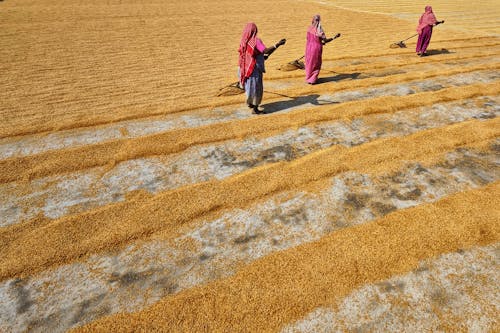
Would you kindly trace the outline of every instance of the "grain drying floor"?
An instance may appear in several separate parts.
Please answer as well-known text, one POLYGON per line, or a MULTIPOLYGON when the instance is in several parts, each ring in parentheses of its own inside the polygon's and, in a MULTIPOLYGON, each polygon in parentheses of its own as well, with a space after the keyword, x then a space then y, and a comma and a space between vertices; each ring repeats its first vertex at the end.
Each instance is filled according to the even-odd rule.
POLYGON ((432 3, 437 17, 447 22, 435 29, 427 58, 414 55, 415 39, 408 41, 408 49, 389 49, 389 45, 411 35, 423 5, 408 1, 291 1, 120 1, 6 0, 0 2, 0 284, 0 332, 126 331, 219 332, 338 332, 499 331, 500 298, 500 153, 500 1, 462 2, 437 0, 432 3), (237 49, 242 28, 247 21, 256 21, 262 40, 269 45, 284 37, 288 40, 266 63, 263 116, 251 115, 241 95, 216 97, 219 88, 236 81, 237 49), (325 47, 319 85, 305 85, 303 71, 283 71, 278 69, 303 54, 305 29, 313 13, 321 13, 328 36, 341 31, 342 37, 325 47))

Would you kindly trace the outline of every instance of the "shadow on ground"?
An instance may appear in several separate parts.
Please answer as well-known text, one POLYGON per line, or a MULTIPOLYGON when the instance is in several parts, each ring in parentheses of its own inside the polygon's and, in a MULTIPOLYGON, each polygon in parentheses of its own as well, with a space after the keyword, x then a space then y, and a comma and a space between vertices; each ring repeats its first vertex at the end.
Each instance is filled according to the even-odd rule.
POLYGON ((263 111, 267 114, 281 111, 307 104, 316 105, 336 104, 340 102, 325 101, 318 99, 321 96, 317 94, 313 94, 305 96, 292 97, 281 95, 290 98, 290 100, 274 102, 262 105, 263 111))
POLYGON ((354 73, 339 73, 336 75, 329 77, 327 77, 319 78, 316 83, 317 84, 325 83, 330 82, 335 82, 345 80, 354 80, 358 78, 361 74, 362 73, 356 72, 354 73))
POLYGON ((426 51, 427 56, 437 55, 442 54, 452 54, 457 52, 454 52, 447 50, 449 49, 444 48, 441 49, 429 50, 426 51))

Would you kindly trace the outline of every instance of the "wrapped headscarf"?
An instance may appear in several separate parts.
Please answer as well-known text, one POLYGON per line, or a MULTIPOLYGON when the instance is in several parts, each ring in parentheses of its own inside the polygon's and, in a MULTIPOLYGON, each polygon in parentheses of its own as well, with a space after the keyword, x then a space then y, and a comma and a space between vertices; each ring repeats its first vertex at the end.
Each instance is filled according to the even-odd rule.
POLYGON ((253 23, 247 23, 243 32, 242 37, 240 42, 239 53, 240 82, 242 88, 244 87, 246 79, 250 77, 254 69, 256 63, 255 52, 256 45, 257 41, 257 26, 253 23))
POLYGON ((308 30, 308 32, 314 34, 318 37, 325 38, 326 36, 321 25, 321 19, 319 14, 318 14, 314 16, 313 16, 312 20, 311 25, 308 30))
POLYGON ((424 12, 419 20, 419 24, 417 28, 417 33, 421 34, 423 29, 427 26, 431 25, 435 25, 437 22, 437 20, 434 14, 431 6, 426 6, 425 8, 425 12, 424 12))

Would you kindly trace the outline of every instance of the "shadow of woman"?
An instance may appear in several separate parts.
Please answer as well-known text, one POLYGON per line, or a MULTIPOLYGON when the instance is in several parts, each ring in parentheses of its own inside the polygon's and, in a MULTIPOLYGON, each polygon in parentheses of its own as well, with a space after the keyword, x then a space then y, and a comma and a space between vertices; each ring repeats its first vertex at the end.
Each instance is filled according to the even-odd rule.
POLYGON ((427 50, 426 52, 426 55, 429 56, 443 54, 450 54, 455 53, 457 52, 452 52, 445 48, 442 48, 440 49, 427 50))
POLYGON ((325 83, 330 82, 335 82, 345 80, 349 80, 347 79, 353 80, 357 79, 361 74, 362 73, 356 72, 354 73, 340 73, 334 76, 328 77, 319 78, 316 83, 317 84, 325 83))
POLYGON ((336 104, 340 102, 335 102, 323 100, 319 99, 320 95, 316 94, 306 95, 307 96, 292 97, 284 95, 278 94, 284 97, 290 98, 290 100, 280 101, 270 103, 262 105, 263 110, 265 114, 268 114, 286 110, 292 108, 300 106, 309 104, 318 106, 321 105, 336 104))

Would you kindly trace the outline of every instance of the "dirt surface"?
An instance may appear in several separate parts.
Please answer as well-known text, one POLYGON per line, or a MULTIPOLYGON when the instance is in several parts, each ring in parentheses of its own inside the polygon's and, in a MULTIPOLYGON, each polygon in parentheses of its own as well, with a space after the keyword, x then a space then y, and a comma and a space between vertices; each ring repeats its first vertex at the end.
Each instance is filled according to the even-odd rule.
POLYGON ((415 37, 407 42, 408 48, 390 49, 389 45, 412 35, 424 6, 408 1, 293 1, 115 1, 9 0, 0 2, 0 300, 0 332, 129 331, 271 331, 294 332, 343 331, 371 332, 404 331, 499 331, 499 266, 500 94, 500 4, 497 0, 463 3, 441 0, 431 3, 438 18, 447 22, 435 28, 427 58, 414 55, 415 37), (263 116, 252 115, 244 103, 244 95, 216 96, 220 89, 237 80, 237 49, 242 28, 253 20, 266 46, 286 37, 288 41, 265 62, 263 116), (320 13, 328 36, 341 32, 342 37, 325 46, 319 84, 306 85, 303 70, 287 71, 287 63, 304 55, 306 27, 315 13, 320 13))

